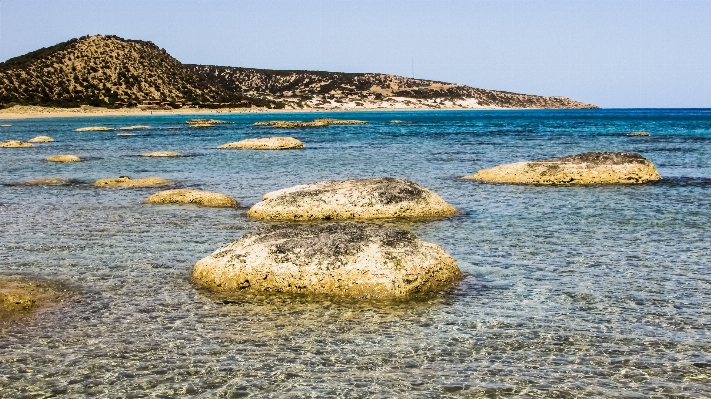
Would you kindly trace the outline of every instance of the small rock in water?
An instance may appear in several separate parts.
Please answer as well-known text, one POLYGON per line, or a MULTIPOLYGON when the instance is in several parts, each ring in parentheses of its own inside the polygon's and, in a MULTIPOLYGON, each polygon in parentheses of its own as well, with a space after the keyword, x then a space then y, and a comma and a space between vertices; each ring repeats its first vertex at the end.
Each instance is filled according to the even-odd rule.
POLYGON ((29 315, 34 311, 42 307, 58 303, 62 301, 69 293, 68 289, 57 283, 41 280, 36 280, 25 278, 14 279, 10 278, 0 278, 0 321, 6 320, 29 315))
POLYGON ((141 156, 148 157, 178 157, 182 156, 182 154, 177 152, 161 151, 157 152, 154 152, 141 154, 141 156))
POLYGON ((114 129, 102 126, 91 126, 89 127, 84 127, 75 129, 76 132, 95 131, 110 131, 114 129))
POLYGON ((121 176, 118 178, 109 178, 97 180, 94 184, 97 187, 152 187, 168 185, 168 184, 173 183, 169 180, 157 177, 150 177, 146 178, 132 179, 127 176, 121 176))
POLYGON ((29 142, 25 142, 17 140, 5 140, 7 141, 0 142, 0 148, 27 148, 35 146, 29 142))
POLYGON ((661 179, 654 165, 639 154, 624 152, 591 152, 539 161, 521 162, 503 165, 488 169, 482 170, 473 175, 463 177, 485 182, 553 185, 617 183, 644 183, 661 179))
POLYGON ((38 178, 29 180, 19 183, 21 185, 61 185, 70 184, 73 180, 66 178, 38 178))
POLYGON ((628 136, 650 136, 650 133, 646 132, 631 132, 633 133, 629 133, 628 136))
POLYGON ((159 192, 147 198, 143 203, 154 204, 191 204, 212 207, 238 207, 239 205, 236 200, 226 195, 220 193, 197 190, 189 189, 176 189, 174 190, 168 190, 159 192))
POLYGON ((53 142, 55 141, 52 137, 46 136, 37 136, 27 141, 30 143, 53 142))
POLYGON ((120 130, 128 130, 145 129, 150 129, 151 127, 152 126, 144 125, 132 125, 134 126, 129 126, 121 127, 120 130))
POLYGON ((408 231, 374 224, 344 222, 340 223, 300 224, 285 224, 265 226, 221 248, 195 265, 192 276, 196 282, 214 290, 232 292, 247 290, 333 295, 357 298, 392 298, 405 297, 414 293, 434 291, 444 288, 462 277, 455 260, 440 247, 423 241, 408 231))
POLYGON ((47 158, 47 161, 52 162, 77 162, 81 161, 81 158, 77 156, 73 155, 55 155, 47 158))
POLYGON ((247 149, 270 150, 301 149, 305 147, 303 143, 297 139, 290 137, 271 137, 267 138, 261 138, 247 139, 237 142, 229 143, 218 146, 221 149, 247 149))
POLYGON ((406 217, 441 217, 456 214, 456 210, 435 193, 410 181, 392 178, 373 178, 338 181, 326 181, 300 185, 271 192, 264 195, 263 200, 255 205, 247 212, 251 218, 271 220, 317 220, 322 219, 331 220, 406 217))

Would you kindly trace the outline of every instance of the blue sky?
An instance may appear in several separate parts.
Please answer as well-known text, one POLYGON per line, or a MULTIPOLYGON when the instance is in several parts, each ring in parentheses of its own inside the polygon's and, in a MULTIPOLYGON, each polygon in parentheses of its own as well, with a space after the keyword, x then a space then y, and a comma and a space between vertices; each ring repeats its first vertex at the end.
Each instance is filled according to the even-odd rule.
POLYGON ((88 1, 66 0, 62 1, 0 0, 0 59, 5 59, 86 34, 114 34, 125 38, 151 40, 182 62, 278 69, 295 69, 390 73, 411 76, 413 59, 415 77, 459 83, 476 87, 542 95, 561 95, 607 107, 711 107, 711 0, 665 1, 643 0, 591 1, 443 1, 295 1, 222 1, 218 0, 88 1))

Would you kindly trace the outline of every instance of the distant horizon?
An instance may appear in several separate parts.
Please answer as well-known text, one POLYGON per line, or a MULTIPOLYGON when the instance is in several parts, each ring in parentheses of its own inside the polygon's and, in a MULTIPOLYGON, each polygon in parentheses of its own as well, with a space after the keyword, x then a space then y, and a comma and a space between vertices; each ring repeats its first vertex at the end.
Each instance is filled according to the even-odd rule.
POLYGON ((711 40, 711 24, 707 24, 711 9, 710 1, 663 2, 576 1, 527 2, 449 1, 435 3, 423 1, 361 2, 289 1, 233 2, 217 0, 195 4, 187 1, 138 3, 125 1, 94 2, 75 0, 61 2, 4 0, 0 6, 0 59, 4 60, 88 34, 114 35, 130 40, 151 41, 183 63, 259 69, 391 74, 408 77, 416 78, 515 93, 565 97, 611 109, 704 109, 711 108, 711 53, 703 50, 711 40))

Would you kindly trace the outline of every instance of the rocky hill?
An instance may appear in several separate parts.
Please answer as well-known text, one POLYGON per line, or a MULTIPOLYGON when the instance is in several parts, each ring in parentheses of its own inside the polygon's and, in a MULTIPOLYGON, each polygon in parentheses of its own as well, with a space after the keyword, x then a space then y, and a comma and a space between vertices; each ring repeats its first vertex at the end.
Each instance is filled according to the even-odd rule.
POLYGON ((154 44, 149 42, 123 39, 115 36, 91 36, 71 40, 18 57, 10 59, 0 65, 0 102, 40 105, 76 106, 84 104, 99 106, 105 106, 120 102, 140 101, 150 99, 169 100, 184 99, 188 101, 218 101, 231 99, 232 94, 207 81, 154 44))
POLYGON ((81 105, 112 106, 116 103, 140 103, 147 100, 157 100, 167 102, 197 102, 214 106, 246 105, 295 109, 416 108, 595 108, 595 106, 560 97, 545 97, 474 88, 462 85, 383 74, 306 71, 286 71, 199 65, 184 65, 153 43, 110 36, 97 35, 78 38, 7 60, 0 64, 0 102, 28 105, 48 105, 74 107, 81 105))

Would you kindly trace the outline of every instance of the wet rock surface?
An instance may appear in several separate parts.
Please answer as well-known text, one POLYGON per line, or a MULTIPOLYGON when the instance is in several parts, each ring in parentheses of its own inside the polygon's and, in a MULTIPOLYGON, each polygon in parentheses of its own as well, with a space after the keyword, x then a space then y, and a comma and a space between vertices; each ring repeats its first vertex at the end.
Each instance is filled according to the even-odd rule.
POLYGON ((40 308, 56 304, 67 298, 71 293, 69 289, 61 284, 49 281, 26 278, 10 278, 0 277, 0 322, 29 315, 40 308))
POLYGON ((288 224, 266 226, 247 234, 235 241, 222 247, 196 264, 193 271, 193 278, 199 284, 215 290, 231 292, 245 290, 337 295, 350 297, 389 298, 404 297, 414 293, 437 290, 447 286, 461 277, 461 273, 455 261, 440 246, 424 242, 408 231, 366 223, 342 222, 344 223, 288 224))
POLYGON ((70 184, 74 181, 72 179, 64 178, 35 178, 37 179, 32 179, 18 183, 16 185, 65 185, 70 184))
POLYGON ((299 140, 291 137, 270 137, 266 138, 261 138, 247 139, 240 141, 221 145, 217 148, 226 149, 247 149, 270 150, 300 149, 305 148, 304 144, 299 140))
POLYGON ((433 192, 410 181, 392 178, 372 178, 337 181, 328 181, 299 185, 265 194, 262 201, 253 206, 248 213, 251 218, 271 220, 327 220, 360 219, 403 217, 437 217, 453 215, 458 211, 433 192))
POLYGON ((168 184, 173 183, 169 180, 157 177, 152 177, 132 179, 127 176, 121 176, 117 178, 109 178, 97 180, 94 184, 97 187, 152 187, 168 185, 168 184))
POLYGON ((497 166, 493 168, 482 170, 472 175, 463 178, 489 182, 557 185, 562 184, 640 183, 644 183, 661 179, 654 165, 640 154, 626 152, 591 152, 538 161, 522 162, 497 166))
POLYGON ((172 190, 161 191, 147 198, 143 203, 154 204, 189 204, 213 207, 235 207, 240 206, 235 199, 220 193, 189 189, 176 189, 172 190))
POLYGON ((84 127, 75 129, 76 132, 97 131, 110 131, 114 129, 108 127, 102 126, 90 126, 88 127, 84 127))

